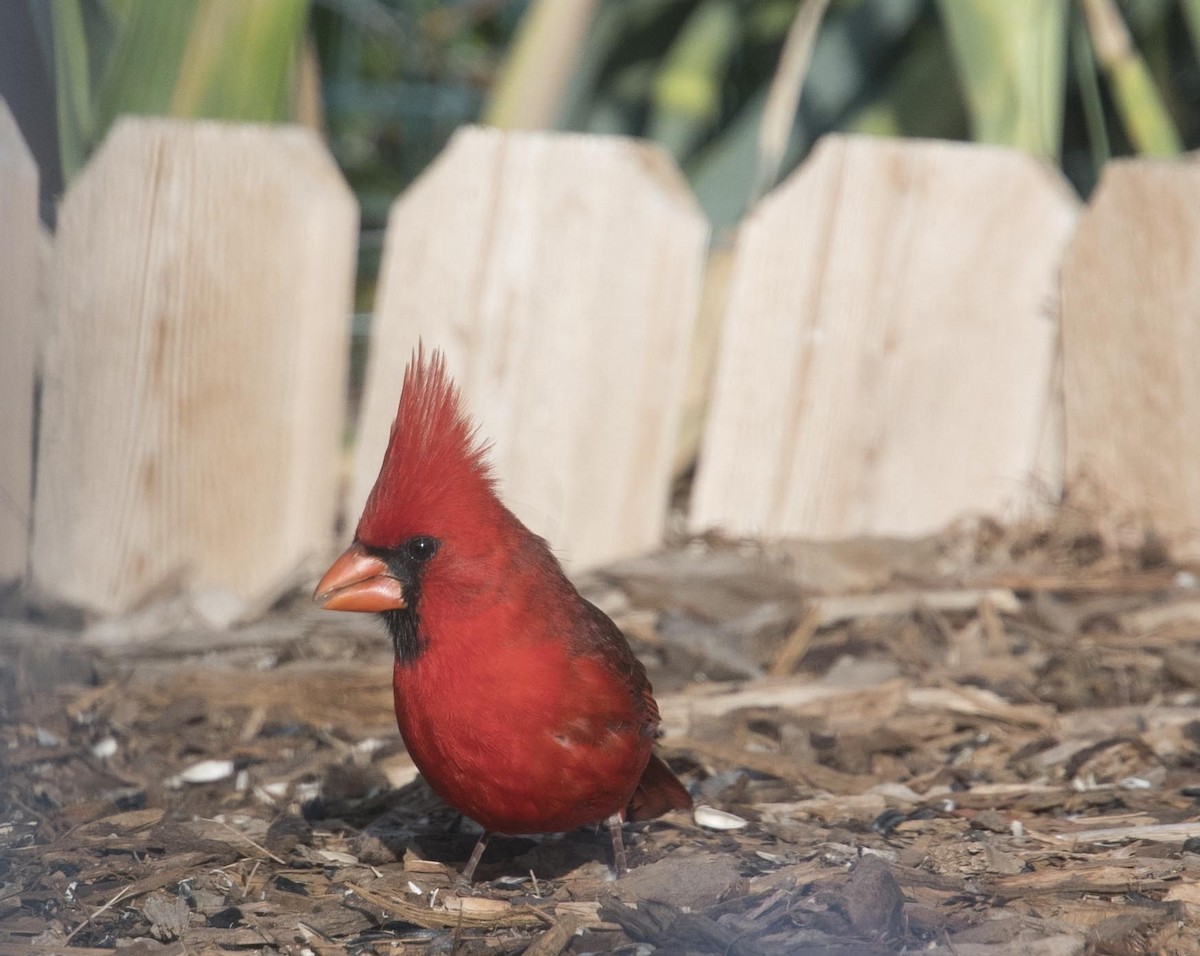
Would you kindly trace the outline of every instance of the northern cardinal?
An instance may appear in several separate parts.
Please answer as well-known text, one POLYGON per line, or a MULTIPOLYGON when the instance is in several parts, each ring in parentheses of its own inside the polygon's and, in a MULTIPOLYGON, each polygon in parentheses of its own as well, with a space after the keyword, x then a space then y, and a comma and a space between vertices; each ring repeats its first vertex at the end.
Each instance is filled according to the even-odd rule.
POLYGON ((354 541, 322 577, 313 598, 326 609, 382 613, 394 645, 394 701, 399 728, 411 757, 434 791, 485 829, 461 876, 469 883, 491 832, 518 834, 559 831, 607 820, 612 831, 616 869, 626 869, 620 823, 692 806, 687 790, 652 750, 660 718, 646 672, 615 623, 577 592, 544 540, 527 529, 498 499, 486 455, 438 351, 428 360, 419 348, 408 366, 382 467, 357 527, 354 541))

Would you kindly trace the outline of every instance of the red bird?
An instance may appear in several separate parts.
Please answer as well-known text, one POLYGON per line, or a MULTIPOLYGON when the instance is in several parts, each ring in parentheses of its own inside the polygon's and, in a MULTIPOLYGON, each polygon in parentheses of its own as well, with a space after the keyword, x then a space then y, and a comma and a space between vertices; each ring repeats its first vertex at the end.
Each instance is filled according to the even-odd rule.
POLYGON ((612 831, 617 872, 626 868, 620 824, 692 806, 685 788, 652 750, 660 718, 645 670, 612 620, 577 592, 544 540, 531 532, 498 500, 486 455, 437 351, 428 362, 420 349, 409 363, 382 468, 360 519, 353 544, 335 562, 318 585, 314 599, 326 609, 382 613, 395 649, 393 680, 397 723, 411 757, 430 785, 445 801, 485 828, 462 875, 469 882, 491 832, 514 834, 560 831, 608 820, 612 831))

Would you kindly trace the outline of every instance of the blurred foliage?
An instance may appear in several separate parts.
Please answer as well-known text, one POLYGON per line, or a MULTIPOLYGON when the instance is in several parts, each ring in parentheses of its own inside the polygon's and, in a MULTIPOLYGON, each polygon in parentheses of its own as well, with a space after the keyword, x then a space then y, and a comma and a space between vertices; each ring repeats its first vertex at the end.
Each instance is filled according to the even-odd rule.
POLYGON ((810 24, 796 31, 801 0, 581 0, 569 17, 549 0, 28 0, 56 64, 63 155, 68 173, 76 169, 121 111, 268 120, 313 115, 302 106, 305 22, 319 63, 326 130, 332 149, 363 205, 363 278, 372 277, 390 202, 440 151, 456 127, 484 115, 518 125, 541 122, 553 128, 639 136, 656 140, 675 157, 717 229, 733 225, 763 188, 795 167, 819 136, 830 131, 967 139, 1015 145, 1058 162, 1082 194, 1090 191, 1109 156, 1171 153, 1200 144, 1200 0, 807 0, 810 24), (513 109, 521 90, 537 92, 537 109, 513 109), (790 30, 794 52, 782 56, 790 30))
POLYGON ((543 129, 553 124, 558 114, 568 81, 574 69, 600 0, 529 0, 515 39, 506 52, 503 65, 491 86, 482 120, 487 125, 511 129, 543 129))
POLYGON ((939 9, 955 59, 960 84, 969 107, 973 136, 977 141, 1015 146, 1052 160, 1059 156, 1067 56, 1066 31, 1069 7, 1067 0, 975 0, 966 4, 958 0, 939 0, 939 9))
POLYGON ((291 118, 302 109, 297 97, 300 51, 308 15, 308 0, 52 0, 29 0, 31 13, 39 27, 55 66, 59 137, 64 176, 69 180, 107 133, 109 126, 121 113, 267 121, 291 118))
POLYGON ((1134 44, 1127 27, 1114 0, 1080 0, 1095 51, 1095 59, 1108 79, 1113 92, 1115 108, 1137 152, 1153 155, 1173 155, 1181 152, 1182 144, 1177 130, 1145 59, 1134 44))
MULTIPOLYGON (((806 70, 792 70, 804 82, 794 120, 783 144, 780 175, 790 172, 820 135, 832 131, 969 139, 1015 145, 1058 162, 1082 194, 1089 192, 1109 155, 1173 152, 1200 144, 1200 0, 831 0, 821 20, 806 70)), ((560 104, 553 128, 640 136, 656 140, 676 158, 717 228, 734 224, 750 204, 759 167, 764 110, 800 0, 600 0, 557 99, 560 104)), ((482 116, 507 51, 521 47, 521 69, 533 76, 555 76, 567 34, 555 35, 540 19, 536 37, 521 36, 527 0, 317 0, 313 21, 321 57, 329 128, 336 155, 363 199, 366 222, 381 227, 387 203, 441 148, 455 126, 482 116)), ((510 108, 493 105, 492 116, 511 115, 510 108)))
POLYGON ((321 67, 325 120, 331 149, 363 206, 360 251, 360 305, 369 307, 390 202, 439 154, 458 125, 479 121, 488 88, 492 85, 519 26, 527 3, 508 0, 315 0, 311 23, 321 67))
POLYGON ((1058 163, 1082 195, 1090 192, 1109 157, 1139 153, 1168 155, 1200 145, 1200 0, 26 0, 55 73, 64 173, 72 176, 120 113, 323 122, 330 146, 363 207, 353 381, 358 383, 390 202, 437 156, 457 127, 487 117, 496 123, 635 136, 656 140, 676 159, 718 233, 738 222, 760 194, 797 165, 820 136, 837 131, 1011 144, 1058 163))

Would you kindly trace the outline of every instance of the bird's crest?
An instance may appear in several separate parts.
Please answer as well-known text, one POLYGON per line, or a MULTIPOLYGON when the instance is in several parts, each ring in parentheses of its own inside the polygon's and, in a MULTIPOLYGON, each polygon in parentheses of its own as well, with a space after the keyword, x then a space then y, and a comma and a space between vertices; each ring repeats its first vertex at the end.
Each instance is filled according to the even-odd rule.
POLYGON ((443 353, 435 349, 429 357, 420 345, 407 365, 397 413, 391 431, 381 470, 365 506, 357 530, 357 538, 367 544, 382 547, 394 547, 415 534, 441 534, 464 523, 474 524, 495 508, 503 508, 496 496, 486 446, 478 440, 475 427, 462 407, 459 391, 446 371, 443 353))

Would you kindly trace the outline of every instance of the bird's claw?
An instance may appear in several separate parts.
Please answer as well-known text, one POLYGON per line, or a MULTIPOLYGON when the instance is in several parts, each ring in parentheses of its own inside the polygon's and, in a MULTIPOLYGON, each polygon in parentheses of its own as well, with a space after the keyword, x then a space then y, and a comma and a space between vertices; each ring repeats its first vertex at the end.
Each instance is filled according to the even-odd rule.
POLYGON ((454 894, 459 897, 478 897, 482 895, 482 891, 479 885, 471 882, 460 875, 454 879, 451 889, 454 894))

